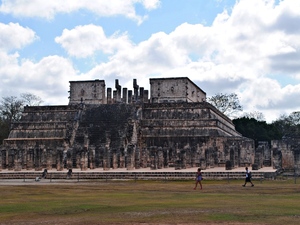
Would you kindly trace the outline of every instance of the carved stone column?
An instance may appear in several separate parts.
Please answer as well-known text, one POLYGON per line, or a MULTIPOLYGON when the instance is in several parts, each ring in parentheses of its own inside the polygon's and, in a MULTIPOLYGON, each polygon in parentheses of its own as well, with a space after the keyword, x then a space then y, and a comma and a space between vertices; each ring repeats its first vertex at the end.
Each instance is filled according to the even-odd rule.
POLYGON ((133 145, 128 145, 127 148, 126 166, 127 170, 131 170, 135 169, 134 164, 135 148, 135 146, 133 145))
POLYGON ((33 169, 34 165, 34 159, 33 155, 34 157, 33 151, 35 150, 31 149, 29 149, 27 150, 26 163, 26 169, 29 170, 33 169))
POLYGON ((86 171, 88 168, 88 151, 85 147, 81 153, 81 158, 80 167, 82 171, 86 171))
POLYGON ((120 157, 119 155, 120 159, 120 166, 119 167, 121 168, 125 168, 125 163, 126 165, 125 158, 125 150, 122 146, 122 148, 120 148, 120 157))
POLYGON ((57 171, 62 171, 64 169, 63 156, 63 149, 61 148, 57 148, 57 153, 56 162, 57 160, 56 167, 57 171))
POLYGON ((72 155, 73 149, 71 148, 67 150, 66 157, 66 165, 67 169, 72 169, 73 168, 72 155))
POLYGON ((51 170, 52 168, 52 158, 53 150, 51 149, 47 149, 45 154, 46 166, 47 170, 51 170))
POLYGON ((95 169, 95 148, 94 146, 90 146, 89 149, 89 168, 91 169, 95 169))
POLYGON ((15 150, 14 165, 14 170, 17 171, 21 171, 22 169, 22 150, 18 149, 19 150, 15 150))
POLYGON ((135 169, 140 169, 141 165, 140 167, 141 163, 140 161, 141 157, 141 152, 139 148, 137 146, 135 149, 135 154, 134 161, 135 159, 134 165, 135 169))
POLYGON ((295 151, 294 149, 294 156, 295 162, 294 160, 295 168, 295 172, 299 177, 300 171, 300 149, 296 149, 295 151))
POLYGON ((110 132, 106 132, 106 140, 105 147, 103 153, 103 170, 110 170, 111 166, 111 149, 110 145, 111 141, 111 136, 110 132))
POLYGON ((35 148, 34 151, 34 161, 35 171, 41 171, 42 169, 42 160, 41 162, 42 149, 38 148, 35 148))
POLYGON ((155 146, 151 146, 150 149, 150 169, 155 170, 157 169, 157 147, 155 146))
POLYGON ((162 147, 158 147, 157 150, 157 158, 158 158, 157 162, 158 160, 157 165, 157 169, 162 169, 163 167, 164 159, 163 155, 163 151, 162 147))

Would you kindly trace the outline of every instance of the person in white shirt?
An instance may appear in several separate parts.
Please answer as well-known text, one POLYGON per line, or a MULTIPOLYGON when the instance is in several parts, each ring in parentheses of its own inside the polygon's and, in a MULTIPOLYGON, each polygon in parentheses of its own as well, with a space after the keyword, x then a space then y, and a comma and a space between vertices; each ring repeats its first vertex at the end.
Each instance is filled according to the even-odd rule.
POLYGON ((244 185, 241 186, 245 187, 247 182, 250 182, 251 183, 251 187, 255 186, 254 185, 251 180, 251 171, 247 169, 249 168, 247 167, 245 168, 246 172, 246 176, 244 185))

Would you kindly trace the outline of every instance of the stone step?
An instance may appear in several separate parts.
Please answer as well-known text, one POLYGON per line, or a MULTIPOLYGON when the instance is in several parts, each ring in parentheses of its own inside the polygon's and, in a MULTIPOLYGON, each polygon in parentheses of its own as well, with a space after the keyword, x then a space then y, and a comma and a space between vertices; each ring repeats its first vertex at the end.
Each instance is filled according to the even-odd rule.
MULTIPOLYGON (((133 180, 195 180, 195 172, 116 172, 106 171, 100 172, 84 172, 86 171, 79 172, 73 172, 71 177, 68 178, 67 172, 62 172, 58 171, 52 172, 48 172, 46 179, 89 179, 112 180, 126 179, 133 180)), ((245 172, 202 172, 204 180, 224 180, 231 179, 229 180, 238 179, 245 179, 245 172)), ((42 176, 42 171, 28 172, 16 172, 0 172, 0 183, 2 179, 34 179, 42 176)), ((263 179, 276 179, 277 173, 275 172, 252 172, 252 177, 254 180, 263 179)))

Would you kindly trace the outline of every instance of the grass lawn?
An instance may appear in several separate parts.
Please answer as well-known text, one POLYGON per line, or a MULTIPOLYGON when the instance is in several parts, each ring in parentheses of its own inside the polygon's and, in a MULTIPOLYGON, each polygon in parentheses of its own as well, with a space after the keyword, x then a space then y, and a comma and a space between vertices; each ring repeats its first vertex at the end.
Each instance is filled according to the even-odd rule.
POLYGON ((292 180, 264 181, 254 181, 255 187, 242 187, 244 180, 224 181, 203 181, 203 190, 193 190, 194 181, 100 181, 94 181, 67 183, 48 182, 42 183, 24 183, 20 182, 16 185, 1 185, 0 179, 0 224, 70 224, 74 225, 81 224, 202 224, 258 224, 287 225, 300 224, 300 184, 296 184, 292 180))

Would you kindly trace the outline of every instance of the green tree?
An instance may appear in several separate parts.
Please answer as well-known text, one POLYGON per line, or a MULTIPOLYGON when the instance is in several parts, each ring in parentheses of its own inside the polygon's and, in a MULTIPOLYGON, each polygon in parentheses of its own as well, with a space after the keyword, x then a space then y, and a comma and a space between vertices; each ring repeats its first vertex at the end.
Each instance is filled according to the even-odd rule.
POLYGON ((221 112, 227 116, 231 118, 236 116, 238 112, 242 111, 243 109, 243 108, 240 104, 237 94, 233 93, 229 94, 224 94, 220 93, 208 98, 207 101, 215 107, 221 112))
POLYGON ((281 115, 280 118, 273 122, 273 125, 276 126, 277 129, 281 131, 283 137, 300 137, 300 112, 293 112, 289 115, 281 115))
POLYGON ((242 118, 234 119, 233 122, 235 125, 236 130, 241 133, 244 137, 252 138, 255 142, 256 148, 257 146, 259 141, 268 141, 270 144, 271 140, 281 140, 283 135, 280 129, 279 129, 273 124, 268 124, 264 121, 259 121, 253 118, 249 118, 243 117, 242 118))

